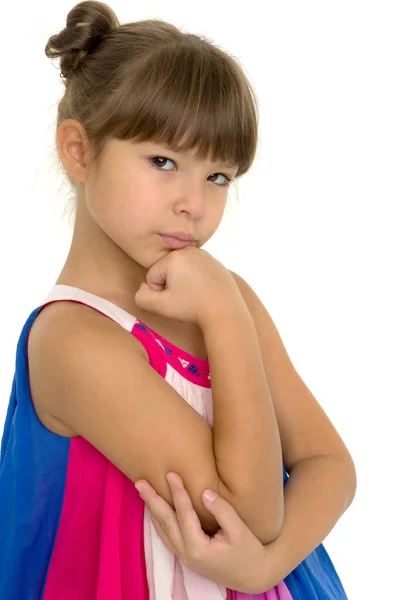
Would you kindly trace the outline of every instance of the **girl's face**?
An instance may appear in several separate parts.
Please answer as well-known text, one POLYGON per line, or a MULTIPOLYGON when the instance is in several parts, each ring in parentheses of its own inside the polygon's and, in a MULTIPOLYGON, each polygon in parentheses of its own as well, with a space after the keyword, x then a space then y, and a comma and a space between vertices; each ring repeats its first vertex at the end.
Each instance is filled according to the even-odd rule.
POLYGON ((114 282, 117 287, 131 279, 135 271, 143 281, 144 273, 168 252, 174 251, 163 242, 160 234, 170 234, 179 231, 195 237, 195 245, 200 248, 209 240, 216 230, 223 216, 228 194, 228 178, 234 179, 238 169, 237 165, 226 165, 196 160, 194 150, 184 154, 179 154, 163 146, 150 142, 135 143, 129 140, 109 139, 97 164, 88 167, 90 146, 84 129, 78 121, 70 120, 60 125, 57 136, 59 153, 64 166, 77 185, 77 209, 74 233, 70 253, 64 270, 70 279, 94 277, 99 281, 114 282))
POLYGON ((196 160, 191 152, 184 155, 171 151, 166 147, 150 142, 137 143, 112 139, 107 144, 96 172, 90 172, 85 185, 85 198, 88 209, 92 217, 106 234, 133 259, 147 268, 169 249, 159 235, 181 231, 194 236, 196 240, 195 245, 200 248, 215 232, 222 218, 227 200, 229 178, 233 179, 238 167, 196 160))

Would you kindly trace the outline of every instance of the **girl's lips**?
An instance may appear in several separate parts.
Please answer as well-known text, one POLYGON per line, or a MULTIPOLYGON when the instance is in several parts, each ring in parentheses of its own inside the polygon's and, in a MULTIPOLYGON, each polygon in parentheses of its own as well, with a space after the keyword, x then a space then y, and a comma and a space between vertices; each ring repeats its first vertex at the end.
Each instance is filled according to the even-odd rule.
POLYGON ((192 245, 192 242, 190 241, 181 240, 178 238, 168 236, 164 236, 160 234, 162 238, 166 245, 172 248, 177 249, 183 248, 187 246, 192 245))

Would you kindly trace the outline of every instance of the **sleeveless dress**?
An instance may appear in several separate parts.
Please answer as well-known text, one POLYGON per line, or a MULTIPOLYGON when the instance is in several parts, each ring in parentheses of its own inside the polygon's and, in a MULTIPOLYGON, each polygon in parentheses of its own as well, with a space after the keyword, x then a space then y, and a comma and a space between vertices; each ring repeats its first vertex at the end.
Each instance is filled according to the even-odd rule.
MULTIPOLYGON (((55 285, 39 307, 31 313, 24 325, 17 346, 15 371, 1 445, 0 466, 0 600, 335 600, 346 600, 346 593, 322 543, 278 585, 262 594, 246 594, 227 589, 186 567, 164 544, 154 528, 148 510, 131 481, 91 444, 80 436, 71 439, 55 434, 41 424, 33 407, 28 373, 27 344, 30 328, 41 309, 51 302, 65 300, 78 302, 89 306, 118 323, 138 339, 147 351, 150 365, 202 416, 212 425, 213 413, 209 362, 194 356, 175 346, 139 320, 111 302, 73 286, 55 285)), ((288 475, 283 464, 283 483, 287 481, 288 475)))

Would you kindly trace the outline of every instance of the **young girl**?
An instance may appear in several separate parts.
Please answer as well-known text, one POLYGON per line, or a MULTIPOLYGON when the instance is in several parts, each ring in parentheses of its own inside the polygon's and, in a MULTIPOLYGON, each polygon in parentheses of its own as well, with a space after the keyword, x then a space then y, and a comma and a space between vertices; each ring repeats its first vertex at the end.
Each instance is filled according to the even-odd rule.
MULTIPOLYGON (((47 41, 46 56, 59 57, 65 92, 59 104, 56 141, 58 153, 75 193, 76 218, 70 251, 56 283, 25 321, 17 346, 15 375, 2 439, 0 472, 0 596, 2 600, 44 599, 105 600, 208 600, 255 597, 291 600, 342 600, 347 598, 333 566, 321 543, 354 498, 355 468, 344 443, 293 367, 269 315, 247 283, 200 248, 217 230, 225 209, 229 184, 249 170, 256 152, 258 127, 255 95, 238 62, 206 40, 157 19, 121 25, 107 4, 82 1, 69 12, 65 29, 47 41), (189 521, 197 540, 185 548, 177 540, 170 525, 174 500, 166 476, 171 471, 181 476, 198 521, 189 521), (217 492, 241 524, 236 536, 228 528, 217 533, 224 517, 209 510, 201 495, 207 487, 217 492), (172 511, 164 520, 165 531, 154 520, 156 497, 172 511), (134 485, 140 480, 147 489, 148 508, 134 485)), ((185 508, 177 501, 177 517, 184 523, 185 508)))

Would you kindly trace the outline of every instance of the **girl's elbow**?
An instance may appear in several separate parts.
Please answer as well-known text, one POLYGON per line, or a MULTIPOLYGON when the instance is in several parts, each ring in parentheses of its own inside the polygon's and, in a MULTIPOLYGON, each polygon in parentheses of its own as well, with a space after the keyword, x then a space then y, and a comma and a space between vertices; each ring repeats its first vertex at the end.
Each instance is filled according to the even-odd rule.
POLYGON ((264 546, 272 542, 279 537, 281 530, 282 530, 283 520, 278 522, 272 523, 268 528, 264 527, 265 528, 260 528, 260 536, 261 537, 257 536, 260 541, 264 546))
POLYGON ((267 515, 265 509, 259 512, 261 519, 259 519, 253 532, 262 544, 266 545, 274 541, 279 536, 282 529, 284 517, 284 508, 283 495, 282 500, 277 503, 276 507, 269 510, 267 515))
POLYGON ((252 528, 252 532, 262 545, 267 545, 274 541, 280 534, 280 529, 276 528, 273 531, 270 527, 268 528, 265 527, 265 523, 255 528, 252 528))

